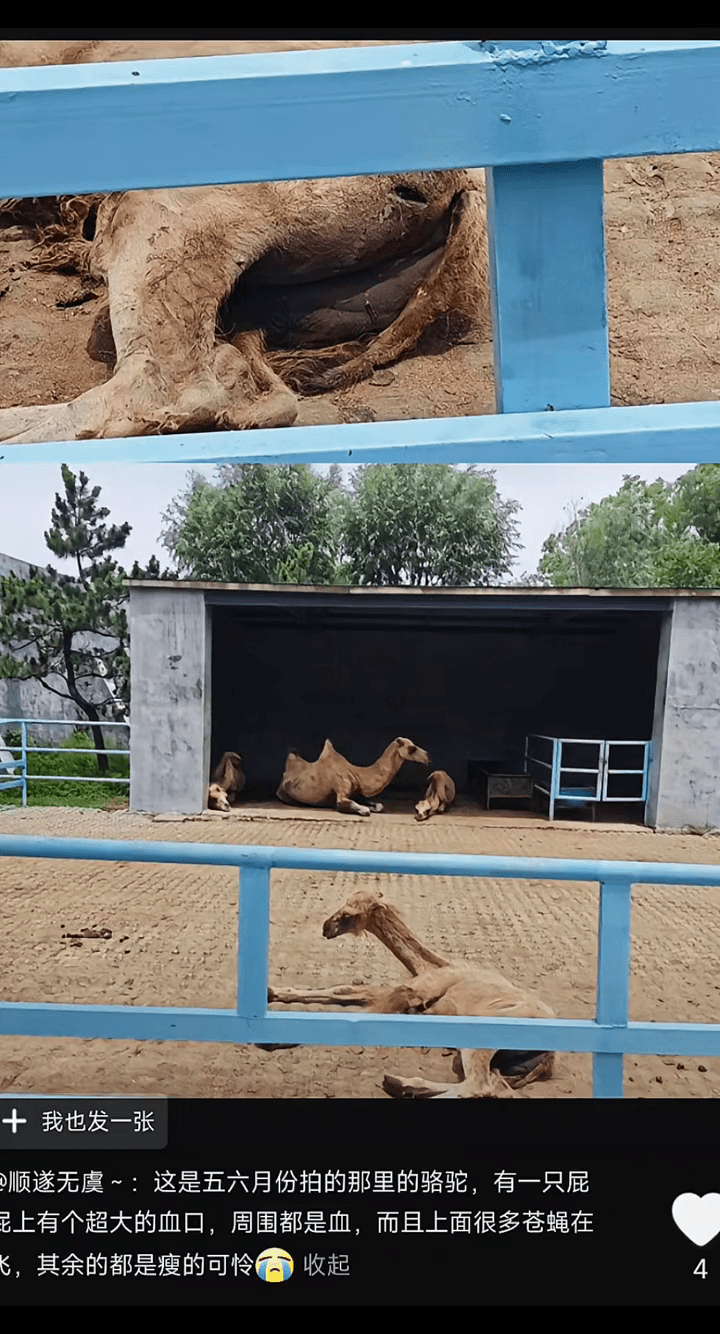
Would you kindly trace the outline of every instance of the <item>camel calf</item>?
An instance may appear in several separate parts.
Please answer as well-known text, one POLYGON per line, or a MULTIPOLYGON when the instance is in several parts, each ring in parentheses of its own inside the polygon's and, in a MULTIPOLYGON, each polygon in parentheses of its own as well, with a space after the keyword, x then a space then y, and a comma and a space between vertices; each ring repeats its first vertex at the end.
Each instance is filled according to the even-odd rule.
POLYGON ((455 799, 456 791, 453 781, 445 771, 434 771, 429 778, 424 798, 415 805, 416 820, 421 821, 429 819, 432 815, 444 812, 455 799))
POLYGON ((241 769, 242 757, 234 752, 225 752, 222 757, 212 775, 209 789, 208 804, 209 809, 216 810, 226 813, 231 809, 230 802, 239 796, 245 785, 245 777, 241 769))

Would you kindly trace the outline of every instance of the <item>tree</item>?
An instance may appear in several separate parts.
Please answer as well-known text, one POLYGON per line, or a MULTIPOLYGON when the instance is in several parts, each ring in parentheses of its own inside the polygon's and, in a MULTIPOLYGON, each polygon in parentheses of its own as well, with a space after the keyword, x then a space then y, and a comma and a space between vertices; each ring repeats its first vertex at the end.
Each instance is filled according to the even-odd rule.
POLYGON ((499 497, 493 473, 470 467, 461 471, 449 465, 368 465, 355 471, 351 485, 352 500, 345 515, 345 536, 349 581, 365 585, 458 586, 487 586, 511 571, 513 552, 519 548, 515 515, 520 505, 499 497))
POLYGON ((538 574, 555 587, 720 587, 720 468, 715 465, 703 465, 670 484, 659 479, 648 484, 636 476, 626 476, 618 492, 578 512, 561 532, 550 535, 544 543, 538 574))
MULTIPOLYGON (((61 574, 50 566, 43 570, 32 567, 28 579, 12 574, 0 579, 0 643, 5 651, 0 654, 0 676, 6 679, 35 679, 52 694, 71 700, 92 724, 91 731, 97 752, 105 750, 101 716, 111 706, 98 701, 100 680, 110 685, 111 693, 124 702, 129 702, 129 648, 127 620, 124 605, 126 601, 125 573, 111 553, 123 548, 132 529, 128 523, 107 526, 108 509, 98 506, 99 486, 90 489, 88 478, 82 471, 77 478, 66 465, 62 465, 63 495, 56 494, 49 530, 44 534, 47 547, 60 559, 74 561, 77 575, 61 574)), ((107 755, 97 753, 98 770, 105 774, 109 769, 107 755)))
POLYGON ((163 517, 162 543, 171 554, 181 572, 190 578, 243 583, 297 583, 320 584, 337 582, 346 498, 337 474, 323 479, 307 465, 238 465, 219 466, 215 484, 194 473, 189 474, 185 490, 174 498, 163 517))
POLYGON ((704 464, 696 467, 678 479, 675 485, 673 517, 678 528, 693 528, 699 537, 712 544, 720 544, 720 464, 704 464))

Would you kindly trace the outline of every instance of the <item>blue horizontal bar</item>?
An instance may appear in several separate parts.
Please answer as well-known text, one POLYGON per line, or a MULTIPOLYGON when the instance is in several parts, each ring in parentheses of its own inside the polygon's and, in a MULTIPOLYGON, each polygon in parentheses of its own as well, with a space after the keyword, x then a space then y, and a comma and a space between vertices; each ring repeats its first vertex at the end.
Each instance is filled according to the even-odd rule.
POLYGON ((69 753, 74 755, 83 754, 127 755, 131 754, 129 750, 117 748, 113 749, 101 748, 83 748, 77 747, 67 748, 63 745, 54 747, 37 747, 33 746, 19 747, 6 747, 12 751, 23 751, 27 753, 61 754, 65 755, 69 753))
POLYGON ((293 848, 265 845, 167 843, 150 841, 14 836, 0 835, 0 856, 120 862, 157 863, 241 868, 249 865, 298 870, 364 873, 485 877, 539 880, 607 882, 621 878, 633 884, 655 884, 720 886, 720 865, 708 865, 512 857, 356 851, 349 849, 293 848))
MULTIPOLYGON (((28 726, 35 725, 43 725, 66 726, 76 728, 81 732, 95 725, 89 720, 48 719, 28 718, 12 718, 2 717, 0 721, 0 728, 10 725, 17 725, 24 724, 28 726)), ((103 728, 112 727, 129 727, 130 723, 121 723, 101 720, 100 724, 103 728)), ((5 747, 12 750, 12 747, 5 747)))
POLYGON ((119 1006, 37 1004, 20 1002, 0 1004, 0 1034, 40 1037, 74 1037, 115 1040, 187 1041, 241 1043, 292 1043, 326 1046, 488 1047, 583 1052, 720 1056, 720 1025, 631 1023, 626 1027, 601 1026, 590 1020, 536 1020, 463 1017, 284 1012, 250 1019, 228 1010, 119 1006))
POLYGON ((519 414, 506 414, 256 430, 18 445, 0 444, 0 463, 90 465, 112 463, 181 463, 185 465, 241 462, 252 463, 474 463, 484 465, 515 463, 672 463, 677 464, 720 463, 720 401, 519 414))
POLYGON ((0 70, 0 195, 22 197, 226 183, 568 161, 720 150, 720 122, 717 115, 718 41, 581 43, 548 41, 533 51, 494 50, 477 41, 244 56, 0 70))

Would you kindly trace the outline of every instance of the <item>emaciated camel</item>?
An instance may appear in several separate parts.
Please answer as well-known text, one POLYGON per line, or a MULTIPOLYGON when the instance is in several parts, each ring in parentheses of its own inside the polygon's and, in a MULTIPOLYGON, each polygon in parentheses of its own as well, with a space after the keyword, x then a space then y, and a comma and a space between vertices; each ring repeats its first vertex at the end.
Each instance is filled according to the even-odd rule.
POLYGON ((432 328, 447 340, 466 335, 472 326, 490 336, 484 173, 474 170, 128 192, 61 202, 64 221, 75 235, 52 246, 42 267, 71 262, 107 288, 107 302, 98 314, 88 347, 96 358, 116 362, 111 378, 70 402, 0 410, 0 441, 23 443, 292 425, 299 411, 292 385, 307 394, 342 388, 401 358, 432 328), (315 345, 315 351, 271 358, 264 334, 273 332, 262 315, 262 288, 282 308, 283 291, 307 293, 297 305, 294 328, 299 340, 315 345), (242 314, 245 293, 253 318, 242 314), (344 295, 336 286, 350 280, 344 295))
MULTIPOLYGON (((517 987, 498 972, 472 963, 447 960, 418 940, 393 906, 385 902, 379 890, 361 890, 352 895, 342 908, 325 921, 322 935, 331 940, 343 934, 373 933, 412 974, 413 983, 392 987, 352 985, 320 990, 268 989, 268 1002, 343 1005, 358 1005, 372 1013, 420 1013, 453 1016, 554 1018, 556 1013, 536 996, 517 987)), ((464 1048, 454 1069, 465 1076, 458 1084, 433 1083, 420 1079, 385 1076, 382 1087, 394 1098, 493 1098, 522 1096, 516 1091, 534 1081, 551 1078, 554 1070, 554 1052, 482 1051, 464 1048)))
POLYGON ((384 791, 406 760, 428 766, 431 762, 427 753, 407 738, 397 737, 373 764, 367 767, 355 766, 336 751, 330 740, 326 740, 320 755, 315 762, 307 762, 294 750, 289 752, 282 781, 277 791, 277 797, 286 803, 320 807, 334 804, 339 811, 364 816, 383 811, 382 804, 371 801, 369 805, 360 805, 353 797, 374 798, 384 791))
POLYGON ((209 809, 227 812, 231 809, 231 802, 239 796, 245 785, 245 777, 241 768, 242 757, 234 752, 225 752, 222 756, 211 777, 208 802, 209 809))
POLYGON ((444 812, 455 799, 456 793, 454 782, 445 771, 434 771, 429 778, 424 798, 415 805, 416 820, 423 821, 428 819, 435 814, 444 812))

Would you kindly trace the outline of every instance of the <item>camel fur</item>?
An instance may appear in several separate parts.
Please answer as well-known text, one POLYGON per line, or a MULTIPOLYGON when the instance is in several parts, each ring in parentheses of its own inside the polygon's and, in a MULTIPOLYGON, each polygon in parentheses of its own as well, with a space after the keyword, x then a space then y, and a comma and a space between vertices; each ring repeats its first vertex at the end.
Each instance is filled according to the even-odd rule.
POLYGON ((245 777, 242 770, 242 757, 234 752, 225 752, 222 756, 211 777, 209 790, 208 805, 209 809, 227 812, 231 810, 231 804, 241 793, 245 785, 245 777))
MULTIPOLYGON (((446 959, 417 939, 393 905, 386 903, 378 890, 361 890, 352 895, 343 907, 326 920, 323 929, 324 938, 333 939, 345 934, 373 933, 411 973, 412 983, 391 987, 355 985, 308 991, 296 989, 268 989, 269 1002, 341 1005, 357 1005, 372 1013, 418 1013, 459 1016, 543 1018, 555 1018, 555 1013, 541 999, 509 982, 500 972, 471 963, 446 959)), ((394 1098, 495 1098, 523 1096, 517 1090, 535 1081, 552 1077, 554 1070, 554 1052, 481 1051, 469 1049, 460 1051, 454 1070, 464 1076, 457 1085, 386 1076, 382 1087, 394 1098)))
POLYGON ((424 798, 415 805, 416 820, 425 821, 435 814, 444 812, 455 799, 456 793, 454 782, 445 771, 434 771, 429 778, 424 798))
POLYGON ((330 740, 326 740, 320 756, 313 762, 306 761, 294 750, 289 752, 282 780, 276 796, 286 803, 318 807, 334 805, 338 811, 364 816, 383 811, 382 804, 372 801, 364 806, 353 799, 359 795, 369 799, 381 795, 406 761, 429 765, 430 759, 426 752, 407 738, 397 737, 373 764, 367 767, 355 766, 336 751, 330 740))
MULTIPOLYGON (((0 440, 18 444, 60 440, 105 439, 181 432, 281 427, 294 424, 300 407, 291 383, 307 395, 345 388, 411 352, 430 330, 454 340, 474 329, 490 337, 484 173, 474 170, 113 193, 84 208, 66 202, 71 262, 107 288, 107 303, 99 311, 89 345, 94 355, 115 364, 111 378, 67 403, 1 409, 0 440), (305 307, 297 303, 288 340, 316 346, 270 356, 261 308, 262 291, 273 294, 277 314, 284 293, 305 293, 305 307), (320 347, 324 327, 327 340, 342 339, 332 347, 320 347), (242 312, 245 290, 252 319, 242 312), (340 296, 334 284, 352 281, 340 296), (313 299, 309 286, 320 284, 313 299)), ((57 228, 46 229, 52 263, 60 265, 62 247, 57 228)))

